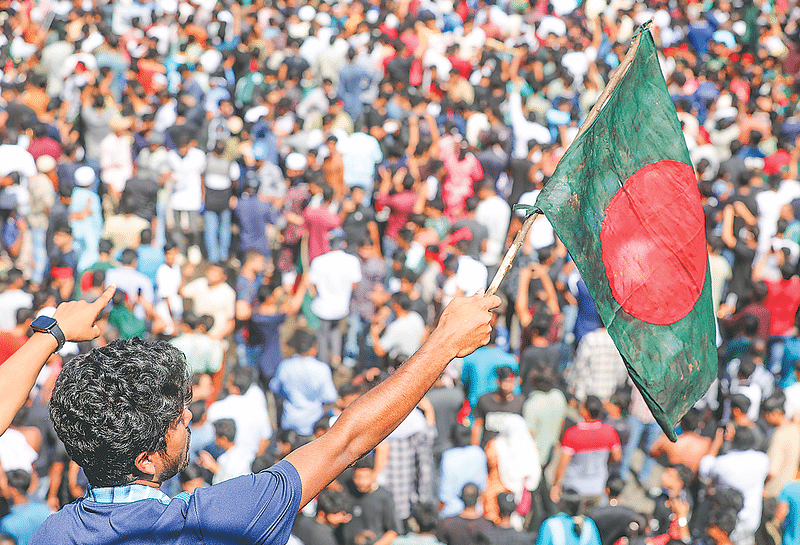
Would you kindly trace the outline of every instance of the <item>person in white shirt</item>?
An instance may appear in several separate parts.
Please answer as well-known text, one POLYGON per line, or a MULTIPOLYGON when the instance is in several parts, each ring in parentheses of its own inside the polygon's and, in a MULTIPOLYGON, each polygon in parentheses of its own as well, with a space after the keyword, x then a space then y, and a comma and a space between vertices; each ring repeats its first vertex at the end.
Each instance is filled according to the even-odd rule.
POLYGON ((504 253, 505 243, 511 216, 511 208, 506 201, 498 196, 494 188, 489 184, 484 184, 479 187, 477 194, 480 200, 475 212, 475 220, 485 226, 488 232, 488 237, 486 241, 486 249, 481 256, 481 262, 488 267, 492 267, 498 265, 504 253))
POLYGON ((454 255, 457 255, 458 265, 455 276, 456 278, 457 295, 471 296, 486 288, 488 281, 488 269, 484 264, 468 255, 467 254, 471 240, 462 240, 456 243, 454 255))
POLYGON ((211 454, 206 451, 200 451, 198 459, 199 464, 213 473, 212 485, 243 475, 251 473, 251 467, 254 457, 235 443, 237 430, 235 422, 227 417, 214 422, 215 444, 225 451, 215 460, 211 454))
POLYGON ((421 346, 425 329, 425 322, 417 312, 411 310, 412 301, 407 294, 399 292, 393 295, 391 302, 391 307, 396 317, 385 329, 380 336, 381 324, 377 322, 373 324, 370 333, 376 355, 381 356, 388 355, 391 366, 396 366, 403 362, 421 346))
POLYGON ((33 302, 33 295, 22 290, 25 281, 21 270, 14 268, 9 270, 6 276, 6 289, 0 295, 0 331, 11 331, 17 324, 17 311, 21 308, 30 308, 33 302))
POLYGON ((127 181, 133 176, 133 160, 132 149, 133 139, 129 131, 134 121, 129 117, 115 116, 109 120, 109 126, 112 132, 103 138, 100 144, 101 179, 109 190, 115 201, 119 201, 127 181))
POLYGON ((325 363, 336 364, 341 363, 342 341, 341 321, 349 314, 351 297, 356 284, 362 280, 361 267, 358 257, 345 252, 346 243, 343 237, 336 235, 331 240, 332 250, 315 258, 311 263, 309 271, 309 280, 316 296, 312 302, 312 310, 321 319, 321 325, 318 331, 318 358, 325 363))
POLYGON ((168 151, 168 161, 172 174, 173 191, 169 203, 174 219, 173 232, 180 248, 184 252, 190 246, 199 246, 200 240, 200 211, 203 205, 203 177, 206 167, 206 154, 196 146, 195 142, 190 140, 187 135, 180 135, 177 143, 177 149, 168 151))
MULTIPOLYGON (((235 291, 226 281, 227 275, 224 269, 218 265, 211 265, 206 272, 206 276, 198 278, 188 283, 179 290, 180 295, 193 301, 193 309, 196 315, 211 315, 215 323, 208 333, 213 339, 222 340, 235 329, 235 307, 236 295, 235 291)), ((191 267, 185 267, 184 272, 186 277, 191 276, 191 267)))
POLYGON ((165 247, 165 262, 160 265, 156 272, 156 301, 155 312, 166 322, 165 335, 174 335, 177 331, 177 322, 183 314, 183 299, 179 293, 182 282, 182 273, 180 267, 176 262, 178 247, 169 242, 165 247))
POLYGON ((710 453, 701 459, 699 469, 699 476, 716 480, 719 486, 726 486, 737 490, 743 494, 744 505, 738 515, 736 526, 730 537, 734 545, 751 545, 754 541, 754 535, 760 524, 762 507, 764 484, 769 471, 769 457, 763 452, 755 450, 755 438, 752 430, 746 427, 735 426, 731 450, 722 456, 716 456, 722 443, 724 430, 720 428, 712 445, 710 453))
POLYGON ((272 435, 272 425, 266 407, 266 398, 263 392, 257 385, 253 384, 253 369, 241 366, 236 368, 230 377, 227 386, 229 395, 223 399, 215 402, 210 405, 206 413, 206 419, 213 424, 222 419, 232 419, 236 425, 236 446, 252 456, 251 461, 257 455, 264 452, 272 435))
POLYGON ((526 118, 523 108, 522 99, 520 92, 522 81, 518 76, 514 81, 511 93, 509 94, 508 103, 510 117, 515 139, 514 141, 513 156, 519 159, 525 158, 528 154, 528 143, 533 140, 542 145, 550 144, 552 140, 552 136, 549 130, 545 126, 530 119, 526 118))

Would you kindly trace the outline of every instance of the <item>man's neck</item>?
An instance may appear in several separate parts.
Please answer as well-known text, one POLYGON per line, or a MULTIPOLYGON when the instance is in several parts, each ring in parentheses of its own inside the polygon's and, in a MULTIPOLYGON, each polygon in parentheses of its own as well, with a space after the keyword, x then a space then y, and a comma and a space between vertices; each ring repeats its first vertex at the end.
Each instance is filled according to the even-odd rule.
POLYGON ((160 488, 161 484, 160 482, 152 481, 141 479, 137 479, 132 483, 130 484, 135 484, 148 486, 154 488, 160 488))
POLYGON ((495 399, 499 401, 508 401, 512 400, 514 395, 513 392, 506 394, 499 390, 494 392, 495 396, 495 399))
POLYGON ((458 515, 462 518, 472 520, 476 519, 481 518, 481 515, 476 511, 475 507, 467 507, 458 515))

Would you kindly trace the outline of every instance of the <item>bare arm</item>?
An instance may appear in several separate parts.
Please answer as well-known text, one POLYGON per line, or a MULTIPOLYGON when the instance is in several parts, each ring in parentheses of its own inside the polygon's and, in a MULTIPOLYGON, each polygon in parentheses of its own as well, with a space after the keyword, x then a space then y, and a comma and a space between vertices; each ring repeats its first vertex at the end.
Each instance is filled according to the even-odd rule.
POLYGON ((243 300, 237 300, 235 306, 235 315, 236 319, 242 321, 249 320, 252 315, 252 310, 251 306, 247 301, 243 300))
POLYGON ((439 144, 440 136, 437 123, 434 117, 429 113, 425 117, 428 123, 431 133, 430 135, 432 140, 430 150, 431 157, 435 159, 439 159, 439 144))
POLYGON ((484 424, 484 418, 478 417, 474 417, 471 430, 471 444, 479 446, 481 439, 482 435, 482 431, 484 424))
POLYGON ((306 273, 302 278, 299 286, 295 294, 289 297, 281 304, 280 311, 292 315, 297 313, 300 309, 309 286, 308 276, 306 273))
MULTIPOLYGON (((0 433, 4 432, 19 409, 25 403, 39 373, 58 345, 55 339, 50 333, 34 333, 32 337, 7 360, 0 368, 0 399, 3 400, 0 406, 0 433)), ((53 317, 58 323, 67 341, 79 341, 95 339, 101 331, 94 323, 97 317, 111 299, 116 290, 116 286, 110 286, 93 304, 82 301, 65 302, 58 306, 53 317)))
POLYGON ((422 347, 390 377, 345 409, 328 433, 285 457, 297 470, 303 484, 301 507, 305 505, 347 467, 380 442, 399 425, 417 404, 452 359, 465 356, 488 342, 491 328, 492 309, 500 304, 499 296, 454 299, 445 310, 437 327, 422 347), (364 422, 371 422, 371 426, 363 426, 364 422))
POLYGON ((515 308, 520 324, 523 328, 527 327, 532 321, 532 315, 529 308, 529 288, 532 269, 529 267, 520 270, 519 276, 518 287, 515 303, 515 308))
POLYGON ((765 266, 768 258, 770 254, 766 252, 758 261, 753 269, 752 274, 752 282, 758 282, 763 280, 765 266))
POLYGON ((724 244, 729 248, 734 248, 736 244, 736 237, 733 231, 733 224, 734 210, 732 205, 727 205, 723 211, 723 227, 721 237, 724 244))
POLYGON ((550 495, 554 503, 558 503, 560 499, 562 487, 561 481, 568 466, 573 456, 573 453, 567 453, 561 450, 559 461, 555 471, 554 480, 550 495))
POLYGON ((779 502, 774 516, 773 520, 780 524, 783 522, 789 511, 789 506, 788 502, 779 502))

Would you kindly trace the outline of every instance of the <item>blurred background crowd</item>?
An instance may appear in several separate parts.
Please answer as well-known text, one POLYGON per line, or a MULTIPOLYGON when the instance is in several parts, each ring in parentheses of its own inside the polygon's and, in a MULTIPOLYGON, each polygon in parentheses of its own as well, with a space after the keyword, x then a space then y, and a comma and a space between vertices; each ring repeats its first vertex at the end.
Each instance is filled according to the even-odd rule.
MULTIPOLYGON (((634 388, 572 260, 544 217, 538 218, 502 288, 491 345, 452 363, 418 408, 374 452, 347 471, 298 517, 291 542, 311 545, 532 543, 553 544, 800 543, 800 346, 796 316, 800 300, 800 184, 798 180, 800 9, 793 0, 529 0, 240 0, 82 0, 0 0, 0 363, 26 340, 31 319, 70 299, 94 300, 111 283, 118 291, 102 318, 100 343, 136 336, 169 341, 184 351, 193 380, 191 464, 164 489, 172 495, 262 469, 326 430, 342 409, 397 367, 419 347, 450 299, 484 290, 525 217, 510 208, 514 203, 533 203, 627 49, 636 26, 649 21, 697 176, 705 214, 720 359, 719 380, 680 423, 678 443, 668 442, 634 388)), ((71 343, 52 357, 12 427, 0 437, 0 543, 23 545, 44 516, 85 493, 86 480, 54 434, 46 404, 62 362, 92 347, 71 343)))

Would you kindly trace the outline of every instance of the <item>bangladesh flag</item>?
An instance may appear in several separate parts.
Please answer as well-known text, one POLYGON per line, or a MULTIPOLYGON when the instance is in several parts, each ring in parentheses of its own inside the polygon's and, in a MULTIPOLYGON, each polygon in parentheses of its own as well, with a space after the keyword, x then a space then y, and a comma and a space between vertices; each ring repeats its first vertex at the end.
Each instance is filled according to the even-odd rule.
POLYGON ((631 377, 664 431, 674 441, 676 437, 673 428, 690 407, 706 393, 717 372, 716 338, 703 214, 698 187, 676 112, 667 90, 650 31, 642 30, 637 52, 628 69, 591 125, 571 144, 535 204, 546 215, 571 254, 594 300, 599 314, 624 359, 631 377))

